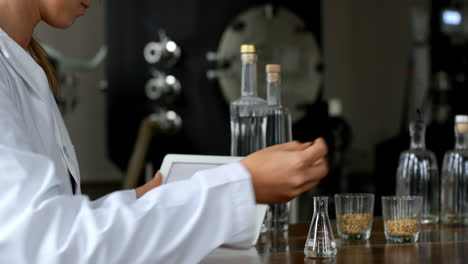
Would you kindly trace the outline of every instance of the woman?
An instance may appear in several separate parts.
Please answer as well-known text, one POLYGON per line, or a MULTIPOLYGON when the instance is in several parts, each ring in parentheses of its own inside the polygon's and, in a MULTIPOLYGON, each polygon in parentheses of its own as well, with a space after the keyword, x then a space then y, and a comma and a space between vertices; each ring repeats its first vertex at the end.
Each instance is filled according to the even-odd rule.
POLYGON ((93 202, 81 194, 79 169, 74 150, 53 96, 57 91, 56 80, 40 46, 32 38, 34 28, 41 20, 56 28, 67 28, 91 5, 91 0, 0 0, 0 131, 0 252, 0 263, 197 263, 213 249, 222 245, 248 248, 253 235, 255 212, 255 203, 275 203, 288 201, 301 193, 314 187, 327 172, 325 157, 327 149, 323 140, 319 139, 312 143, 293 142, 265 149, 249 156, 238 163, 230 164, 199 173, 189 180, 159 187, 161 179, 160 175, 147 184, 134 190, 115 192, 93 202))

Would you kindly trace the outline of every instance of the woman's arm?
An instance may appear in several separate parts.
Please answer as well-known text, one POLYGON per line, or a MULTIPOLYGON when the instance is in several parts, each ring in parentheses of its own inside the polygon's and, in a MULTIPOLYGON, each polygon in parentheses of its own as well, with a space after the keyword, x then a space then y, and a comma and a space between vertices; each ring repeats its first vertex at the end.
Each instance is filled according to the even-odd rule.
POLYGON ((17 110, 13 96, 0 71, 0 166, 0 263, 147 263, 196 263, 213 249, 223 244, 230 244, 240 247, 248 247, 253 238, 255 203, 250 175, 239 163, 217 168, 211 171, 202 172, 188 181, 159 187, 148 192, 136 201, 134 190, 115 193, 96 203, 92 203, 86 196, 64 195, 61 179, 56 173, 54 164, 48 157, 34 153, 31 147, 34 137, 28 134, 22 119, 17 110))
POLYGON ((148 192, 162 184, 162 174, 158 171, 153 179, 145 184, 133 190, 116 191, 106 195, 96 200, 92 201, 92 206, 95 208, 108 206, 106 205, 113 202, 112 201, 116 199, 124 203, 129 203, 133 202, 144 195, 148 192))
POLYGON ((86 196, 58 195, 54 182, 54 167, 51 161, 44 157, 7 148, 0 145, 0 201, 0 263, 178 263, 197 263, 212 250, 224 243, 239 247, 249 247, 253 237, 255 210, 255 202, 249 174, 239 163, 227 165, 199 173, 188 181, 180 182, 158 187, 132 203, 121 201, 119 195, 108 198, 104 206, 95 208, 86 196))
POLYGON ((53 162, 47 157, 33 153, 28 147, 33 139, 25 131, 3 78, 0 79, 0 178, 0 263, 157 263, 197 263, 213 249, 223 244, 248 248, 253 238, 255 211, 255 202, 268 203, 287 201, 304 191, 315 186, 326 173, 326 164, 322 161, 327 147, 321 139, 312 144, 289 143, 265 149, 249 156, 240 163, 230 164, 199 173, 188 181, 178 182, 153 189, 133 202, 134 191, 119 192, 93 204, 86 196, 62 195, 60 177, 56 174, 53 162))

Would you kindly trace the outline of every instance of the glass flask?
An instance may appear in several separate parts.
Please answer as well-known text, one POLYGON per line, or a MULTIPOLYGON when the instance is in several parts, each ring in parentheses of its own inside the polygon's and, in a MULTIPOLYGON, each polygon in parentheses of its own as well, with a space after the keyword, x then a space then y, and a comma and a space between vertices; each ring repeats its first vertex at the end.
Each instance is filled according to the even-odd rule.
POLYGON ((230 107, 231 129, 231 156, 245 156, 263 148, 266 146, 266 101, 257 95, 257 57, 255 45, 241 45, 242 72, 241 97, 231 103, 230 107))
MULTIPOLYGON (((281 104, 281 66, 277 64, 266 64, 267 88, 267 119, 266 142, 266 147, 287 142, 292 141, 292 125, 291 116, 289 110, 281 104)), ((288 230, 291 203, 273 204, 270 205, 265 220, 265 225, 269 231, 284 231, 288 230)))
POLYGON ((307 258, 324 258, 335 257, 337 253, 336 243, 334 237, 328 214, 328 197, 319 196, 313 198, 314 206, 314 212, 309 231, 305 245, 304 252, 307 258))
POLYGON ((435 223, 439 221, 440 209, 440 199, 439 176, 437 162, 434 153, 425 148, 425 124, 419 117, 419 120, 410 124, 411 145, 410 149, 401 153, 397 172, 396 189, 397 196, 421 196, 423 199, 423 206, 421 220, 422 223, 435 223))
POLYGON ((442 188, 441 192, 442 200, 442 221, 446 223, 460 223, 464 221, 468 223, 468 141, 468 116, 465 115, 461 116, 460 115, 455 117, 455 149, 447 152, 444 157, 442 173, 442 188))

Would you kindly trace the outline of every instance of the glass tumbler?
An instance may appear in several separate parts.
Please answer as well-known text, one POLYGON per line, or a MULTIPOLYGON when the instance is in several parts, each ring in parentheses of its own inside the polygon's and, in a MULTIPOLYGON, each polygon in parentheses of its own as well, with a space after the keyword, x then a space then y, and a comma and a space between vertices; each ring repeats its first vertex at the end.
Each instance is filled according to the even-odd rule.
POLYGON ((373 219, 374 195, 363 193, 361 194, 335 194, 335 201, 336 219, 338 234, 341 239, 352 240, 366 240, 370 237, 373 219))
POLYGON ((423 200, 421 196, 382 196, 382 213, 384 224, 385 236, 388 241, 394 243, 417 242, 419 234, 421 222, 421 216, 423 200))

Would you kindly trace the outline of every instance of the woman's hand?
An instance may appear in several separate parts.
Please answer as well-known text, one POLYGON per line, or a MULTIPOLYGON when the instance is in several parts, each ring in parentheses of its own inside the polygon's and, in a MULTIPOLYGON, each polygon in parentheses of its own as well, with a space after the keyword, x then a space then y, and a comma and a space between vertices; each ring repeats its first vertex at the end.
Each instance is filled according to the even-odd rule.
POLYGON ((266 204, 287 202, 304 192, 309 190, 318 185, 321 179, 326 176, 328 172, 328 168, 326 160, 327 146, 324 139, 320 138, 311 143, 302 143, 295 141, 267 148, 254 153, 244 158, 241 162, 251 174, 257 203, 262 203, 266 204))
POLYGON ((137 197, 137 199, 141 197, 146 193, 162 184, 162 174, 158 171, 153 179, 145 184, 135 189, 137 197))

